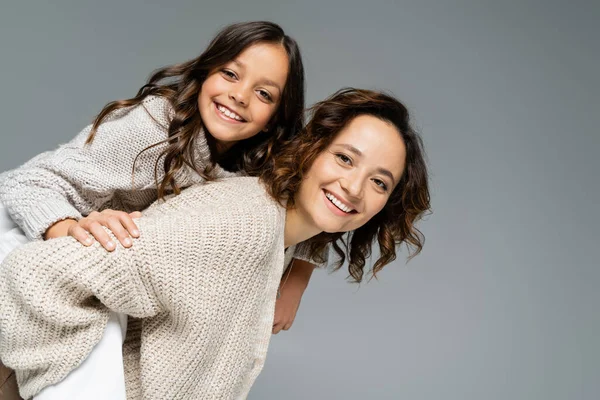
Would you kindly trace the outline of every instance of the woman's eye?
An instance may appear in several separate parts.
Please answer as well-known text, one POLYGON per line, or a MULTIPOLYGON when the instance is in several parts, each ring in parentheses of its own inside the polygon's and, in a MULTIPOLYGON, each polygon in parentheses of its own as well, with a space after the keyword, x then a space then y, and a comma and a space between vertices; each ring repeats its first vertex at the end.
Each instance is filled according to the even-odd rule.
POLYGON ((374 179, 373 181, 374 183, 385 191, 387 191, 387 185, 382 181, 378 179, 374 179))
POLYGON ((352 162, 351 158, 343 154, 338 154, 336 155, 339 160, 345 164, 350 165, 352 164, 352 162))
POLYGON ((233 79, 237 78, 237 77, 234 72, 233 72, 229 70, 224 69, 223 71, 222 69, 222 73, 229 78, 233 79))
POLYGON ((264 98, 265 100, 272 101, 272 98, 268 91, 263 90, 259 90, 258 92, 260 96, 264 98))

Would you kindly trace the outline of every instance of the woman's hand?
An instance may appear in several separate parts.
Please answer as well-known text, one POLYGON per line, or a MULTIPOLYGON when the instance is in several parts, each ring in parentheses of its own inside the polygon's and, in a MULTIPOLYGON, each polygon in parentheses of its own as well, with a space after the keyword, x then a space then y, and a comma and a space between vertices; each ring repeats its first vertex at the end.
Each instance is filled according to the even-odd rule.
POLYGON ((281 297, 276 300, 275 311, 272 333, 277 334, 282 330, 286 330, 290 329, 294 321, 305 288, 293 282, 288 281, 286 287, 281 290, 281 297))
POLYGON ((44 235, 44 239, 49 239, 66 236, 72 236, 85 246, 92 245, 95 238, 107 251, 112 251, 116 248, 116 244, 112 241, 110 236, 102 227, 108 228, 125 248, 131 247, 132 243, 131 238, 137 238, 140 234, 138 229, 132 218, 137 218, 142 215, 139 211, 128 213, 121 211, 107 209, 100 212, 94 211, 87 216, 79 220, 68 219, 57 222, 49 228, 44 235))
POLYGON ((290 329, 293 323, 304 292, 309 282, 315 266, 305 261, 294 259, 284 274, 280 283, 280 290, 281 296, 276 300, 275 311, 272 333, 277 334, 282 330, 286 330, 290 329))

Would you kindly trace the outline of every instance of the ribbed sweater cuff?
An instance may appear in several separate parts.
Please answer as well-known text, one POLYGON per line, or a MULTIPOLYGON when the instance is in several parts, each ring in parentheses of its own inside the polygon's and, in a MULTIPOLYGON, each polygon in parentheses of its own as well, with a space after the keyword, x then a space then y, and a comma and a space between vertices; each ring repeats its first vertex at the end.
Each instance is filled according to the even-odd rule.
POLYGON ((329 247, 326 248, 321 255, 318 255, 311 258, 310 250, 310 246, 306 243, 303 242, 296 245, 293 257, 295 259, 301 260, 313 264, 319 268, 324 268, 328 266, 328 261, 329 247))
POLYGON ((73 206, 66 202, 54 200, 46 200, 30 208, 21 225, 24 232, 30 240, 38 240, 43 239, 43 235, 50 226, 59 221, 70 218, 78 220, 83 217, 73 206))

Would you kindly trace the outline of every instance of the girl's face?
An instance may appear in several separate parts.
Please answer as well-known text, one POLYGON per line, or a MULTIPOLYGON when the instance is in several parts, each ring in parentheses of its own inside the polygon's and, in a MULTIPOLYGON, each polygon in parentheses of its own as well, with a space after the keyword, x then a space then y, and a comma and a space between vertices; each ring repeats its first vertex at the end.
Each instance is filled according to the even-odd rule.
POLYGON ((370 115, 363 115, 355 118, 338 134, 328 148, 317 157, 305 177, 296 196, 295 203, 298 210, 317 230, 331 233, 352 231, 362 226, 383 209, 393 190, 401 178, 405 163, 406 149, 399 132, 392 124, 370 115))
POLYGON ((247 48, 234 59, 219 68, 212 71, 202 85, 198 98, 198 106, 202 120, 209 133, 216 139, 218 144, 224 149, 228 148, 238 141, 254 136, 264 129, 269 128, 268 124, 280 104, 289 69, 289 61, 285 50, 280 44, 264 43, 258 43, 247 48))

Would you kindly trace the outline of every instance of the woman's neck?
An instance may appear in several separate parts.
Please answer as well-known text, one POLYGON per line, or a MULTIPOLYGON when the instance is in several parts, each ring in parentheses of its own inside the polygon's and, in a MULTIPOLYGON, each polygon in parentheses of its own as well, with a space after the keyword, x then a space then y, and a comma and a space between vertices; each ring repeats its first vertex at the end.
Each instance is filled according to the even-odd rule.
POLYGON ((297 208, 286 209, 286 216, 284 236, 285 248, 295 245, 321 233, 310 217, 297 208))

